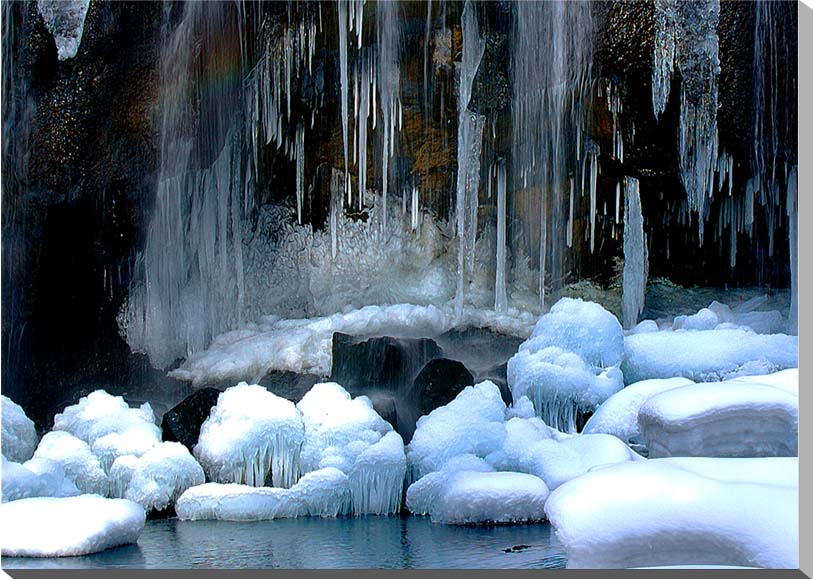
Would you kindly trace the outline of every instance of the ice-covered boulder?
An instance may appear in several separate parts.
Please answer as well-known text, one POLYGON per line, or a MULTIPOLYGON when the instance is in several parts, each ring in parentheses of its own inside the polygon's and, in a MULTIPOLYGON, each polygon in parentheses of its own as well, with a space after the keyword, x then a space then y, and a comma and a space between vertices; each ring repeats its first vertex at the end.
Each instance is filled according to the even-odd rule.
POLYGON ((452 458, 439 470, 429 473, 410 485, 407 490, 405 503, 410 512, 417 515, 428 515, 436 511, 437 502, 440 496, 446 489, 450 479, 462 472, 494 472, 495 470, 490 464, 483 459, 472 454, 463 454, 452 458))
POLYGON ((179 497, 174 507, 180 520, 256 521, 309 516, 333 517, 351 513, 351 499, 349 478, 342 472, 332 466, 305 474, 291 489, 247 486, 233 483, 229 484, 209 483, 190 488, 179 497))
POLYGON ((339 469, 350 477, 353 508, 355 514, 384 514, 397 512, 400 507, 406 464, 403 441, 390 425, 376 413, 369 398, 362 395, 354 399, 343 387, 335 383, 321 383, 313 386, 296 406, 301 413, 305 427, 305 440, 301 455, 301 470, 305 473, 331 466, 339 469))
POLYGON ((154 446, 161 442, 161 432, 156 424, 154 413, 148 402, 137 408, 131 408, 121 396, 110 395, 104 390, 96 390, 55 416, 54 421, 54 431, 65 431, 88 443, 94 455, 98 458, 105 472, 109 470, 116 458, 127 455, 141 456, 154 446))
POLYGON ((651 457, 688 456, 729 457, 794 456, 798 454, 798 397, 777 388, 760 384, 734 383, 728 382, 692 384, 666 391, 649 398, 640 408, 638 419, 641 434, 646 442, 651 457))
POLYGON ((623 387, 623 376, 620 370, 614 366, 603 370, 590 366, 578 355, 555 346, 549 346, 537 351, 521 350, 508 362, 508 380, 514 399, 526 396, 533 402, 534 407, 546 423, 562 431, 576 432, 578 415, 592 411, 604 401, 623 387))
POLYGON ((496 524, 537 522, 545 519, 544 503, 550 493, 542 479, 532 475, 513 472, 490 472, 462 471, 448 481, 430 513, 432 522, 463 525, 480 524, 496 524))
POLYGON ((17 462, 22 462, 31 458, 37 445, 37 436, 34 424, 26 415, 24 411, 20 406, 4 395, 0 395, 2 406, 0 410, 0 422, 2 429, 0 440, 3 455, 10 461, 17 462))
POLYGON ((626 337, 625 344, 626 353, 622 367, 625 380, 629 383, 655 378, 685 377, 697 382, 721 380, 741 375, 769 374, 775 371, 798 366, 798 337, 781 334, 764 335, 740 329, 716 329, 689 331, 663 331, 633 334, 626 337))
POLYGON ((34 454, 34 459, 47 459, 59 464, 68 479, 72 481, 81 492, 106 496, 109 489, 108 477, 102 468, 98 458, 94 455, 86 442, 65 431, 53 431, 46 434, 41 440, 34 454))
POLYGON ((225 483, 243 483, 253 486, 264 486, 268 480, 273 486, 289 488, 298 479, 300 451, 305 438, 305 430, 301 415, 292 402, 268 392, 265 388, 243 382, 221 393, 216 406, 201 427, 199 440, 194 449, 194 454, 211 481, 225 483))
POLYGON ((684 315, 678 316, 673 320, 672 330, 712 330, 716 328, 721 321, 715 312, 708 308, 703 308, 696 313, 691 315, 684 315))
POLYGON ((2 481, 2 503, 32 497, 57 497, 76 496, 81 494, 73 482, 66 478, 63 470, 59 464, 47 459, 32 459, 23 464, 8 461, 2 456, 2 470, 0 474, 2 481))
POLYGON ((707 308, 716 314, 721 323, 730 323, 740 326, 745 326, 758 333, 769 334, 784 333, 787 326, 787 320, 781 312, 776 310, 766 311, 756 311, 756 308, 763 306, 768 302, 768 296, 758 296, 732 308, 717 301, 713 301, 707 308))
POLYGON ((533 352, 541 350, 549 346, 555 346, 567 351, 575 353, 591 366, 605 368, 619 365, 624 354, 624 334, 622 326, 615 316, 597 303, 583 300, 579 298, 562 298, 552 306, 548 313, 540 317, 530 338, 520 346, 520 351, 527 350, 533 352))
POLYGON ((641 406, 651 397, 661 392, 693 383, 688 378, 674 378, 645 380, 631 384, 613 395, 600 405, 595 412, 588 420, 583 429, 583 434, 594 434, 603 433, 613 435, 625 442, 637 444, 641 443, 638 425, 638 413, 641 406))
POLYGON ((2 504, 0 508, 0 518, 4 522, 0 527, 0 541, 3 557, 54 557, 86 555, 121 545, 136 543, 145 523, 145 512, 139 504, 123 499, 109 499, 93 495, 83 495, 69 498, 29 498, 2 504))
POLYGON ((434 410, 428 415, 422 417, 417 421, 416 430, 407 450, 407 456, 412 480, 417 480, 427 474, 441 469, 450 459, 463 454, 472 454, 483 457, 501 448, 506 435, 505 424, 506 407, 503 401, 498 387, 489 380, 466 388, 450 403, 434 410))
POLYGON ((546 513, 567 553, 568 568, 616 568, 689 565, 719 565, 798 569, 798 460, 779 458, 729 459, 673 459, 669 458, 620 464, 590 472, 563 485, 551 493, 545 505, 546 513))
POLYGON ((146 511, 155 510, 163 510, 172 505, 180 495, 190 487, 201 485, 205 482, 204 471, 185 446, 177 442, 164 442, 152 448, 148 452, 134 460, 128 457, 120 457, 114 464, 110 474, 111 482, 111 495, 115 494, 138 503, 144 507, 146 511))

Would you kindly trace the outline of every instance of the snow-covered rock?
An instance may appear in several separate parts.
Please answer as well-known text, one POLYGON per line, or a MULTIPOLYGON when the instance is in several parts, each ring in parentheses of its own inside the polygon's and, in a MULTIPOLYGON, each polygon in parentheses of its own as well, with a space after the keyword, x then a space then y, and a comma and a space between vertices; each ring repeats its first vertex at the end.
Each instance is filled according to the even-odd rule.
POLYGON ((198 443, 194 448, 194 454, 211 481, 225 483, 243 483, 253 486, 262 486, 269 480, 273 486, 288 488, 296 482, 299 476, 299 461, 301 448, 305 439, 305 430, 301 415, 292 402, 273 394, 260 386, 241 383, 221 393, 209 417, 202 425, 198 443))
POLYGON ((436 510, 436 506, 439 498, 445 491, 450 480, 462 472, 494 472, 494 468, 483 459, 472 454, 463 454, 452 458, 439 470, 427 474, 409 486, 406 495, 406 506, 414 515, 429 515, 436 510))
POLYGON ((685 377, 697 382, 721 380, 737 376, 765 374, 798 366, 798 337, 781 334, 763 335, 740 329, 714 329, 716 330, 664 331, 630 334, 625 339, 625 356, 622 368, 625 380, 629 383, 655 378, 685 377))
POLYGON ((740 376, 727 380, 726 383, 731 384, 758 384, 777 388, 798 397, 799 389, 799 372, 798 368, 792 368, 769 374, 750 376, 740 376))
POLYGON ((109 548, 136 542, 145 524, 145 513, 142 507, 136 503, 122 499, 107 499, 92 494, 66 498, 29 498, 2 504, 0 514, 3 523, 0 527, 0 541, 3 557, 51 557, 76 556, 99 552, 109 548))
POLYGON ((430 515, 433 522, 464 525, 477 524, 514 523, 537 522, 545 519, 544 503, 550 492, 541 479, 532 475, 513 472, 490 472, 462 471, 450 479, 438 498, 430 515))
POLYGON ((505 424, 506 408, 497 386, 488 380, 466 388, 450 403, 434 410, 428 415, 422 417, 417 421, 416 430, 407 450, 407 457, 411 472, 411 480, 416 480, 427 474, 441 469, 447 461, 459 455, 470 454, 483 457, 501 448, 506 435, 505 424))
POLYGON ((669 458, 626 463, 596 470, 570 481, 551 493, 545 505, 547 515, 566 550, 569 568, 615 568, 689 565, 716 565, 779 568, 798 568, 798 460, 779 458, 731 459, 673 459, 669 458))
POLYGON ((65 431, 53 431, 46 434, 41 440, 34 454, 34 459, 48 459, 60 465, 64 472, 66 477, 74 483, 78 489, 84 493, 101 495, 103 497, 108 494, 109 486, 108 478, 96 456, 91 452, 90 448, 86 442, 65 431))
POLYGON ((638 415, 640 407, 651 397, 661 392, 693 383, 687 378, 675 377, 677 378, 643 380, 627 386, 603 402, 589 419, 582 430, 583 434, 594 434, 603 433, 613 435, 627 443, 640 443, 640 433, 638 427, 638 415))
POLYGON ((116 458, 127 455, 141 456, 154 446, 161 442, 161 432, 156 423, 154 413, 149 403, 144 403, 138 408, 131 408, 121 396, 113 396, 102 390, 96 390, 55 416, 54 421, 54 431, 66 431, 89 444, 94 455, 98 457, 104 470, 108 472, 116 458))
POLYGON ((175 510, 181 520, 255 521, 308 516, 336 517, 350 512, 351 502, 349 478, 342 472, 332 466, 305 474, 291 489, 246 486, 239 484, 208 483, 188 489, 176 501, 175 510))
POLYGON ((202 468, 182 444, 175 442, 164 442, 155 446, 139 458, 126 456, 117 459, 110 474, 111 482, 111 495, 121 496, 138 503, 147 511, 154 510, 163 510, 172 505, 181 494, 189 488, 204 484, 205 476, 202 468))
POLYGON ((651 457, 686 456, 730 457, 795 456, 798 452, 798 397, 772 386, 726 381, 727 382, 692 384, 665 391, 650 398, 641 406, 638 417, 640 431, 647 444, 651 457))
POLYGON ((2 453, 9 461, 22 462, 31 458, 37 445, 37 436, 34 424, 26 415, 22 408, 4 395, 0 395, 2 402, 2 407, 0 411, 0 423, 2 427, 0 442, 2 449, 2 453))
POLYGON ((64 469, 57 463, 47 459, 32 459, 23 464, 7 461, 3 456, 0 474, 2 481, 2 502, 11 501, 34 497, 59 497, 76 496, 81 494, 73 482, 65 477, 64 469))
POLYGON ((353 399, 343 387, 335 383, 321 383, 313 386, 297 405, 297 409, 301 412, 305 426, 305 440, 301 455, 301 470, 305 473, 331 466, 337 468, 349 476, 353 503, 353 513, 358 514, 384 514, 397 512, 400 507, 406 464, 403 442, 399 434, 393 431, 392 426, 376 413, 369 398, 363 395, 353 399))

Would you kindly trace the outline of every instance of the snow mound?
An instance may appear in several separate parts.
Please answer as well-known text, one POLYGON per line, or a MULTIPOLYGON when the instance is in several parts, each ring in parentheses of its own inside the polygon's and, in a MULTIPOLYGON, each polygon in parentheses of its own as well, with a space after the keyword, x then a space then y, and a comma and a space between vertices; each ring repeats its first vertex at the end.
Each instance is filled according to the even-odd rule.
POLYGON ((737 459, 657 459, 616 465, 591 472, 569 482, 552 492, 544 509, 567 553, 569 568, 616 568, 689 565, 716 565, 776 568, 798 568, 798 460, 777 458, 737 459))
POLYGON ((490 311, 465 307, 461 318, 454 315, 453 307, 422 306, 407 304, 397 304, 388 306, 369 306, 325 317, 298 319, 281 319, 269 315, 258 323, 217 336, 205 351, 190 356, 181 367, 168 373, 171 377, 190 382, 196 388, 208 383, 224 381, 258 380, 270 370, 288 371, 326 376, 330 374, 332 359, 332 336, 335 331, 355 336, 374 335, 388 335, 396 337, 429 337, 438 335, 453 328, 486 327, 502 333, 527 337, 533 325, 531 314, 514 310, 500 314, 490 311))
POLYGON ((441 494, 446 490, 449 480, 462 472, 494 472, 494 468, 483 459, 471 454, 462 454, 449 460, 442 469, 428 474, 409 486, 406 495, 406 505, 410 512, 416 515, 428 515, 436 510, 436 504, 441 494))
POLYGON ((275 395, 258 385, 249 385, 243 382, 221 393, 210 415, 202 425, 198 442, 192 451, 211 481, 225 483, 244 483, 251 486, 263 486, 268 479, 273 486, 289 488, 297 480, 300 451, 305 438, 305 430, 301 416, 292 402, 275 395))
POLYGON ((145 513, 142 507, 134 502, 122 499, 108 499, 93 495, 84 495, 70 498, 31 498, 5 503, 0 508, 0 517, 4 521, 0 531, 0 541, 3 557, 51 557, 76 556, 99 552, 109 548, 136 542, 145 524, 145 513))
POLYGON ((537 477, 527 474, 512 472, 489 472, 463 471, 449 479, 444 490, 438 498, 431 513, 431 521, 440 523, 464 525, 481 524, 495 524, 537 522, 545 519, 544 504, 550 492, 543 481, 537 477))
POLYGON ((45 459, 32 459, 24 464, 8 461, 3 456, 0 474, 2 481, 2 502, 6 502, 35 497, 57 497, 76 496, 81 494, 73 482, 66 478, 64 471, 58 463, 45 459))
POLYGON ((588 364, 595 367, 606 368, 619 365, 624 354, 624 333, 621 325, 615 316, 597 303, 583 300, 579 298, 562 298, 552 307, 548 313, 540 317, 529 340, 520 346, 520 350, 539 351, 549 346, 554 346, 576 354, 588 364))
POLYGON ((768 385, 729 382, 693 384, 666 391, 649 398, 641 407, 638 418, 640 431, 647 444, 651 457, 688 456, 731 457, 796 456, 798 452, 798 397, 768 385))
POLYGON ((82 398, 76 404, 68 407, 54 418, 54 431, 66 431, 89 444, 94 455, 98 457, 104 470, 108 472, 116 458, 127 455, 141 456, 154 446, 161 442, 161 432, 156 424, 154 412, 148 402, 137 408, 131 408, 121 396, 113 396, 102 390, 97 390, 82 398))
POLYGON ((0 412, 0 423, 2 427, 0 442, 2 453, 9 461, 22 462, 31 458, 37 445, 37 436, 34 424, 26 415, 22 408, 4 395, 0 395, 2 402, 2 408, 0 412))
POLYGON ((47 459, 59 464, 68 479, 72 481, 81 492, 106 496, 109 488, 108 478, 97 457, 93 455, 87 443, 67 432, 61 431, 53 431, 46 434, 40 442, 34 454, 34 459, 47 459))
POLYGON ((483 457, 501 448, 506 434, 504 422, 506 409, 498 388, 493 382, 485 381, 472 386, 466 387, 447 405, 437 408, 417 421, 415 432, 407 450, 407 456, 412 480, 416 480, 431 472, 439 470, 453 457, 464 454, 472 454, 483 457))
POLYGON ((261 487, 257 488, 239 484, 208 483, 190 488, 179 497, 175 505, 176 513, 181 520, 257 521, 306 516, 336 517, 350 512, 351 502, 349 479, 344 473, 332 466, 305 474, 291 489, 261 487))
POLYGON ((638 415, 640 407, 651 397, 662 392, 693 383, 688 378, 674 378, 645 380, 631 384, 613 395, 600 405, 584 426, 582 434, 594 434, 603 433, 615 436, 626 443, 640 443, 640 433, 638 427, 638 415))
POLYGON ((758 384, 777 388, 798 397, 799 387, 799 373, 798 368, 793 368, 765 375, 747 376, 742 376, 733 378, 726 381, 729 384, 758 384))
POLYGON ((625 379, 629 383, 655 378, 685 377, 697 382, 722 380, 742 375, 768 374, 780 370, 798 366, 798 337, 781 334, 763 335, 740 329, 716 329, 691 331, 664 331, 632 334, 626 337, 625 344, 626 353, 622 368, 625 379))
POLYGON ((163 510, 173 504, 182 493, 191 487, 204 484, 205 478, 203 469, 192 456, 184 445, 176 442, 164 442, 154 447, 141 457, 135 459, 124 457, 118 459, 111 470, 111 493, 138 503, 147 511, 154 510, 163 510), (114 467, 121 462, 118 469, 114 467))
POLYGON ((393 431, 392 426, 376 413, 369 398, 363 395, 352 400, 346 389, 335 383, 321 383, 313 386, 297 405, 297 409, 301 412, 305 426, 305 440, 301 455, 301 471, 308 472, 332 466, 337 468, 349 476, 354 514, 384 514, 397 512, 400 508, 406 465, 403 442, 399 434, 393 431))
POLYGON ((508 382, 515 400, 525 395, 531 400, 538 413, 547 424, 564 431, 575 433, 577 414, 594 410, 600 404, 623 387, 623 375, 617 367, 602 369, 590 366, 578 355, 555 346, 549 346, 539 350, 522 349, 508 361, 508 382))

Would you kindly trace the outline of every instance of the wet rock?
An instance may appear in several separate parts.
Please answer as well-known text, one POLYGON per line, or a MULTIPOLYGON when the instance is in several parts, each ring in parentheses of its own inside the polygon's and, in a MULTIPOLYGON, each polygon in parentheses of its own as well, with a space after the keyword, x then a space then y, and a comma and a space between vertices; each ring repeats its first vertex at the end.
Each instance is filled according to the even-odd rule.
POLYGON ((271 371, 258 381, 259 385, 263 386, 269 391, 276 395, 295 403, 299 401, 311 388, 314 384, 325 381, 318 376, 311 374, 299 374, 287 371, 271 371))
POLYGON ((353 394, 361 393, 365 390, 376 388, 392 391, 398 391, 411 384, 414 378, 423 366, 430 360, 442 356, 442 350, 433 339, 425 338, 395 338, 386 336, 369 338, 355 337, 335 331, 333 335, 332 356, 333 362, 330 379, 340 384, 353 394))
POLYGON ((450 402, 467 386, 474 384, 474 378, 471 372, 460 361, 441 358, 436 358, 428 362, 413 381, 412 392, 417 400, 418 406, 423 415, 429 414, 433 410, 450 402))
POLYGON ((164 414, 161 426, 164 441, 174 441, 182 443, 191 451, 197 442, 203 422, 209 417, 212 407, 216 405, 218 397, 221 391, 215 388, 208 387, 197 391, 164 414))

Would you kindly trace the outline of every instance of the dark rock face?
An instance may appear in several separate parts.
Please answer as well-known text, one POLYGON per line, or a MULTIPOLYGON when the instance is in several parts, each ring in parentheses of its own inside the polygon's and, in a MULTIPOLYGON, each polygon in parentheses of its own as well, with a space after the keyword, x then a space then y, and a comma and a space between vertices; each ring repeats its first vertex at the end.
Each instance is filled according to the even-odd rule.
POLYGON ((410 384, 420 369, 425 365, 427 361, 442 355, 442 351, 434 340, 426 338, 405 338, 377 337, 366 339, 335 332, 333 336, 331 380, 337 382, 351 392, 380 388, 384 390, 397 391, 410 384))
POLYGON ((423 415, 429 414, 433 410, 450 402, 466 387, 474 384, 474 377, 462 363, 456 360, 451 360, 443 358, 436 358, 426 364, 415 379, 412 388, 412 396, 418 400, 418 406, 423 415))
POLYGON ((209 417, 211 410, 216 404, 221 391, 214 388, 204 388, 191 395, 166 413, 164 415, 161 425, 163 440, 183 443, 191 451, 198 441, 201 427, 204 421, 209 417))
POLYGON ((283 371, 270 371, 262 379, 258 381, 258 384, 265 387, 269 392, 286 399, 292 402, 297 403, 311 388, 315 384, 323 381, 320 377, 309 374, 298 374, 293 372, 283 371))

